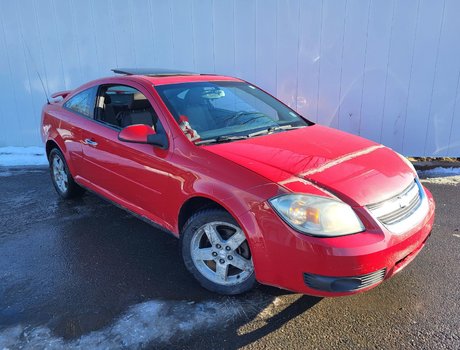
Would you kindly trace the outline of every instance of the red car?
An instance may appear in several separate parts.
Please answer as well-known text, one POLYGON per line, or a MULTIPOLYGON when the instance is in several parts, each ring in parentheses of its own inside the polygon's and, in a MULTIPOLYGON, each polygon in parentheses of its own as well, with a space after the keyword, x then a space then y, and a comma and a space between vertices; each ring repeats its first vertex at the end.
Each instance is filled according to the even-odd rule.
POLYGON ((410 162, 387 147, 359 137, 313 123, 254 85, 237 78, 164 70, 120 69, 114 71, 120 75, 90 82, 74 90, 56 93, 52 97, 61 99, 43 107, 41 131, 49 161, 53 183, 59 195, 64 198, 76 197, 87 189, 180 238, 184 264, 204 288, 223 294, 238 294, 251 289, 257 282, 316 296, 336 296, 352 294, 372 288, 402 269, 421 251, 432 229, 435 206, 432 194, 421 185, 410 162))

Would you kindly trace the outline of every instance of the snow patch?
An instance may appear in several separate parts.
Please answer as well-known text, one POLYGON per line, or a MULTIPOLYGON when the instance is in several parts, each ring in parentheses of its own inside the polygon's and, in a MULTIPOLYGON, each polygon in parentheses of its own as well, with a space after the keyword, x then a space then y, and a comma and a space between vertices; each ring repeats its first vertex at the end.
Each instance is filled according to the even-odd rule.
POLYGON ((259 304, 261 300, 236 301, 231 299, 217 302, 211 301, 197 303, 184 301, 150 301, 132 306, 126 313, 112 324, 100 330, 86 334, 75 340, 67 341, 52 334, 51 330, 46 327, 31 328, 20 325, 6 329, 0 332, 0 349, 20 348, 25 350, 30 349, 45 348, 50 350, 59 349, 111 349, 116 348, 133 349, 142 348, 152 343, 166 343, 173 338, 187 338, 194 332, 207 329, 223 327, 229 322, 243 316, 247 316, 246 312, 254 312, 249 305, 259 304))
POLYGON ((444 177, 437 177, 421 179, 419 180, 423 183, 430 183, 446 185, 456 185, 460 184, 460 176, 448 176, 444 177))
POLYGON ((34 146, 30 147, 0 147, 0 166, 36 166, 47 165, 48 163, 45 152, 45 149, 42 147, 37 147, 34 146))
POLYGON ((460 183, 460 167, 450 167, 446 168, 442 167, 438 167, 433 169, 425 170, 418 171, 419 177, 421 178, 421 182, 430 183, 443 184, 452 185, 456 185, 460 183))
POLYGON ((455 176, 460 175, 460 167, 438 167, 433 169, 425 170, 418 171, 419 176, 422 177, 427 178, 447 176, 455 176))

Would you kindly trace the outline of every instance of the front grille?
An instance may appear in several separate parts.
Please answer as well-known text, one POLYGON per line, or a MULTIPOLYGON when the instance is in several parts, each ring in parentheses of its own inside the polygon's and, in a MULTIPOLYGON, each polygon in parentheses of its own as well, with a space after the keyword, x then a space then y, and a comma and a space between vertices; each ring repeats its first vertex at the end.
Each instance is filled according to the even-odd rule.
POLYGON ((374 272, 363 275, 344 277, 338 277, 324 276, 306 273, 304 273, 304 283, 310 288, 323 291, 334 292, 348 292, 357 291, 374 285, 382 281, 385 278, 386 268, 374 272))
POLYGON ((381 222, 385 225, 394 225, 410 217, 420 206, 422 202, 422 198, 419 187, 416 181, 413 181, 406 189, 399 194, 384 201, 366 206, 369 211, 381 222))

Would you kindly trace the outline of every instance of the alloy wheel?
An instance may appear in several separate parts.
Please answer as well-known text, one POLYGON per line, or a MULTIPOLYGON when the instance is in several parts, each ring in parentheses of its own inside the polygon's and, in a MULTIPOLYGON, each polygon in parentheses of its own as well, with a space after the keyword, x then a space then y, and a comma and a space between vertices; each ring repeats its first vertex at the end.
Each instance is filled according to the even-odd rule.
POLYGON ((217 284, 228 286, 242 283, 253 274, 254 268, 248 244, 245 236, 241 228, 227 222, 215 221, 203 225, 196 230, 190 244, 191 252, 191 256, 194 264, 201 274, 209 280, 217 284))

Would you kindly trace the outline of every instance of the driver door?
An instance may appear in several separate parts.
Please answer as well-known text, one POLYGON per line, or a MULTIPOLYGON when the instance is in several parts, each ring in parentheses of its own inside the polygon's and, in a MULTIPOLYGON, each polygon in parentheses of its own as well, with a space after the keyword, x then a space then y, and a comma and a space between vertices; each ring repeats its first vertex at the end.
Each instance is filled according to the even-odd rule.
POLYGON ((124 206, 136 213, 164 225, 164 214, 161 208, 164 207, 165 189, 170 188, 172 166, 169 161, 171 154, 170 149, 163 149, 147 144, 128 143, 118 140, 118 134, 123 127, 133 124, 147 124, 155 128, 157 133, 165 132, 149 93, 142 86, 121 84, 100 85, 96 100, 95 117, 86 130, 82 130, 83 150, 83 163, 81 175, 87 187, 124 206))

